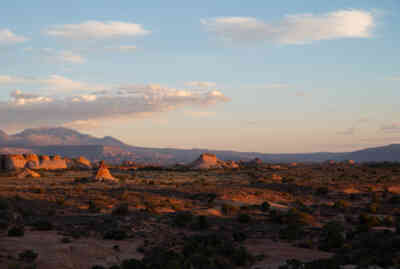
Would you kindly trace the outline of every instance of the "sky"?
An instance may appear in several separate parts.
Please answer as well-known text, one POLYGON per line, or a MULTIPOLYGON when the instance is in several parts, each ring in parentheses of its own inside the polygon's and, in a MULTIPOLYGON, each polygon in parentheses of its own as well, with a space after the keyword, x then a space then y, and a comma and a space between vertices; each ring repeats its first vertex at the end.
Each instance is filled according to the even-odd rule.
POLYGON ((318 0, 246 1, 233 0, 208 1, 125 1, 90 0, 51 1, 43 0, 29 1, 16 0, 2 2, 0 13, 0 129, 11 134, 27 128, 61 126, 97 136, 113 136, 135 146, 189 148, 202 148, 275 153, 321 152, 325 151, 340 152, 400 142, 400 54, 398 48, 400 44, 400 0, 352 0, 322 1, 318 0))

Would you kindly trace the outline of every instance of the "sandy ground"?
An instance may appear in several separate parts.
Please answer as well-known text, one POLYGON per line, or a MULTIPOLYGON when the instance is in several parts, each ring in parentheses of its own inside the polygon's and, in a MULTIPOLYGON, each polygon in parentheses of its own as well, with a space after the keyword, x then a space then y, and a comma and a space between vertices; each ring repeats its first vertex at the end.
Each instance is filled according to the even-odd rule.
POLYGON ((316 259, 327 258, 331 257, 333 254, 316 250, 295 247, 290 245, 289 243, 281 242, 275 242, 271 240, 265 239, 260 240, 256 239, 252 239, 246 241, 245 245, 252 254, 257 255, 264 254, 266 259, 254 265, 252 268, 267 269, 273 269, 277 268, 281 265, 285 264, 285 261, 289 259, 297 259, 303 261, 311 261, 316 259))
MULTIPOLYGON (((61 243, 62 236, 57 234, 57 232, 45 232, 27 231, 24 237, 2 237, 0 240, 0 253, 5 257, 10 255, 16 258, 20 252, 31 249, 39 254, 37 261, 38 269, 88 269, 97 264, 110 266, 119 262, 125 259, 134 258, 141 259, 142 255, 136 252, 136 248, 143 242, 140 240, 127 240, 121 241, 103 240, 99 240, 91 238, 74 240, 70 243, 61 243), (115 244, 119 246, 119 251, 114 249, 115 244)), ((7 268, 8 264, 14 263, 4 258, 0 262, 0 268, 7 268)))

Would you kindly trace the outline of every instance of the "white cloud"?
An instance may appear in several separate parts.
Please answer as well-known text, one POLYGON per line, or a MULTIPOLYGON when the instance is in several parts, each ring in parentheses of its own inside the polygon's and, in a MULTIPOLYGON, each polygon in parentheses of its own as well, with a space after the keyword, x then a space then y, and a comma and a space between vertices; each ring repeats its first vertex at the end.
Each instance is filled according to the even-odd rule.
POLYGON ((46 89, 50 90, 59 91, 66 91, 87 90, 93 90, 100 91, 105 89, 106 87, 102 85, 92 84, 84 82, 78 81, 73 80, 59 75, 53 75, 49 76, 49 77, 50 78, 38 80, 40 84, 45 85, 46 89))
POLYGON ((38 85, 41 90, 45 90, 54 93, 54 92, 63 93, 61 92, 67 93, 73 91, 103 91, 107 89, 107 86, 99 84, 96 84, 79 81, 74 80, 55 74, 53 74, 46 78, 29 78, 19 77, 4 75, 0 75, 0 85, 4 84, 9 85, 29 84, 34 85, 38 85))
POLYGON ((320 40, 327 40, 345 38, 364 38, 371 37, 373 29, 375 25, 373 12, 358 10, 341 10, 317 15, 311 14, 306 14, 288 15, 278 22, 272 23, 268 23, 253 17, 222 17, 207 19, 202 19, 201 23, 205 26, 207 30, 214 33, 224 39, 235 42, 270 41, 285 44, 305 44, 320 40))
POLYGON ((389 133, 397 133, 399 132, 400 134, 400 122, 396 122, 394 123, 382 125, 380 129, 382 132, 389 133))
POLYGON ((28 41, 28 37, 27 39, 26 37, 17 35, 8 29, 0 29, 0 45, 6 45, 20 43, 28 41))
POLYGON ((53 101, 53 99, 49 97, 39 96, 34 94, 24 93, 23 94, 20 90, 16 90, 12 92, 11 91, 10 97, 12 98, 11 103, 17 105, 17 106, 21 106, 29 104, 33 104, 48 103, 53 101))
POLYGON ((204 107, 231 100, 218 91, 204 92, 196 92, 165 87, 158 85, 145 85, 139 86, 129 85, 124 87, 125 93, 117 93, 112 91, 102 95, 78 95, 69 97, 53 98, 26 93, 19 91, 11 93, 9 102, 0 102, 0 128, 19 125, 23 127, 30 126, 46 125, 46 126, 83 123, 85 121, 117 120, 122 118, 127 119, 141 117, 145 114, 150 115, 157 113, 167 112, 182 107, 190 107, 197 106, 204 107))
POLYGON ((82 64, 86 62, 86 59, 84 58, 80 55, 73 53, 75 52, 69 51, 62 51, 56 55, 56 58, 61 61, 69 63, 80 64, 82 64))
POLYGON ((75 121, 62 124, 63 127, 76 129, 81 130, 90 130, 95 129, 101 127, 101 125, 99 121, 97 120, 77 120, 75 121))
POLYGON ((400 81, 400 76, 391 76, 393 77, 389 77, 388 80, 396 81, 400 81))
POLYGON ((17 77, 5 75, 0 75, 0 85, 3 84, 15 84, 24 83, 28 81, 28 79, 24 78, 17 77))
POLYGON ((354 135, 356 131, 356 127, 351 127, 342 131, 337 132, 337 134, 342 135, 354 135))
POLYGON ((184 110, 184 115, 194 118, 208 118, 216 115, 216 113, 211 111, 194 111, 186 110, 185 112, 184 110))
POLYGON ((119 46, 107 47, 104 49, 113 50, 118 50, 116 51, 125 52, 134 51, 138 48, 134 45, 123 45, 119 46))
POLYGON ((246 85, 242 87, 253 89, 278 89, 285 88, 289 87, 289 84, 281 83, 265 83, 267 84, 250 85, 246 85))
POLYGON ((150 34, 151 32, 143 28, 142 25, 133 23, 116 21, 110 21, 106 22, 96 21, 88 21, 78 24, 68 24, 55 26, 51 27, 45 31, 46 34, 51 36, 67 38, 74 39, 105 39, 126 36, 137 36, 150 34))
POLYGON ((191 87, 204 88, 210 88, 215 87, 218 85, 214 82, 200 81, 190 81, 185 83, 185 86, 191 87))

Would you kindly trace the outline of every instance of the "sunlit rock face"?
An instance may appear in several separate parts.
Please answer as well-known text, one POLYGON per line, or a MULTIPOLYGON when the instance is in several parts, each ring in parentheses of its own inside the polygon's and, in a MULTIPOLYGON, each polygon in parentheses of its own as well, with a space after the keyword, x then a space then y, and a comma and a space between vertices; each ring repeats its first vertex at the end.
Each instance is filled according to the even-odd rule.
POLYGON ((239 166, 236 162, 232 161, 229 161, 225 162, 217 158, 215 154, 207 153, 202 153, 199 158, 190 164, 189 163, 189 168, 194 169, 207 169, 226 168, 238 168, 239 166))
POLYGON ((89 160, 82 156, 79 156, 81 157, 71 159, 67 161, 68 168, 85 169, 92 169, 92 164, 89 160))
POLYGON ((43 169, 50 170, 67 169, 67 161, 60 156, 56 156, 52 158, 48 156, 38 156, 35 154, 29 154, 25 155, 19 154, 5 154, 0 156, 0 170, 15 170, 27 168, 32 169, 43 169))
POLYGON ((113 177, 110 172, 108 168, 105 164, 103 160, 100 164, 99 168, 94 178, 95 180, 100 181, 118 182, 118 179, 113 177))

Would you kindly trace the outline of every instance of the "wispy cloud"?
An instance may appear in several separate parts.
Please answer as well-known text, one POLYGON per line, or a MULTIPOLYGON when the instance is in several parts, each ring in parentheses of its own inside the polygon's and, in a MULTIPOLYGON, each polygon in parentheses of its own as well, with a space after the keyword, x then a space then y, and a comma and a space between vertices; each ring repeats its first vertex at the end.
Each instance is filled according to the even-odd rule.
POLYGON ((394 122, 396 123, 385 124, 380 127, 380 131, 384 132, 385 133, 400 133, 400 122, 394 122))
POLYGON ((186 110, 185 112, 184 110, 184 115, 193 118, 207 118, 212 117, 216 115, 216 112, 210 111, 198 111, 186 110))
POLYGON ((71 63, 76 64, 82 64, 86 62, 86 59, 82 56, 71 51, 62 51, 55 55, 55 56, 57 59, 63 62, 71 63))
POLYGON ((0 85, 5 84, 16 84, 27 83, 31 80, 30 79, 26 78, 12 76, 6 75, 0 75, 0 85))
POLYGON ((203 19, 201 21, 208 31, 214 33, 223 39, 235 42, 260 42, 269 41, 284 44, 305 44, 320 40, 328 40, 344 38, 366 38, 371 37, 375 24, 374 13, 362 10, 339 10, 337 11, 321 14, 298 14, 285 16, 282 20, 271 23, 252 17, 222 17, 203 19))
POLYGON ((238 87, 245 89, 260 90, 280 89, 287 88, 292 85, 290 85, 285 83, 275 82, 277 83, 273 83, 255 84, 245 84, 238 87))
POLYGON ((392 76, 387 78, 387 80, 398 81, 400 81, 400 75, 396 76, 392 76))
POLYGON ((44 31, 46 35, 57 37, 67 38, 72 39, 106 39, 127 36, 136 36, 147 35, 151 33, 149 30, 144 29, 142 25, 128 22, 114 21, 110 21, 104 22, 92 20, 93 21, 88 21, 78 24, 68 24, 53 26, 48 29, 44 31))
POLYGON ((7 29, 0 29, 0 45, 8 45, 12 44, 21 43, 28 41, 29 39, 23 36, 18 35, 12 32, 11 30, 7 29))
POLYGON ((218 85, 214 82, 200 81, 190 81, 185 83, 185 86, 199 88, 212 88, 217 86, 218 85))
POLYGON ((14 85, 16 86, 24 84, 39 85, 40 89, 48 91, 54 93, 58 93, 76 91, 101 91, 107 89, 107 86, 99 84, 96 84, 79 81, 73 80, 69 78, 60 75, 54 74, 46 78, 31 78, 19 77, 4 75, 0 75, 0 84, 9 85, 14 85))
POLYGON ((46 89, 50 90, 59 91, 66 91, 87 90, 100 91, 105 89, 106 87, 103 85, 94 84, 78 81, 73 80, 59 75, 52 75, 45 79, 36 80, 41 84, 44 85, 46 89))
POLYGON ((342 135, 354 135, 356 131, 356 127, 351 127, 349 128, 348 128, 342 131, 337 132, 337 134, 342 135))
POLYGON ((216 90, 202 92, 171 88, 155 85, 130 85, 122 86, 125 90, 125 94, 110 91, 106 94, 100 95, 87 94, 56 98, 17 91, 10 94, 10 101, 0 102, 0 128, 7 128, 7 126, 22 126, 53 125, 78 124, 87 121, 93 121, 106 119, 111 120, 122 118, 128 119, 138 117, 144 114, 149 114, 166 112, 177 109, 179 107, 188 107, 197 106, 202 108, 231 100, 221 92, 216 90))
POLYGON ((354 122, 352 126, 342 131, 337 132, 338 135, 355 135, 359 130, 361 126, 365 124, 370 122, 371 120, 371 119, 366 117, 362 117, 354 122))
POLYGON ((104 49, 117 51, 124 52, 129 52, 137 50, 137 47, 134 45, 122 45, 118 46, 113 46, 107 47, 104 49))

